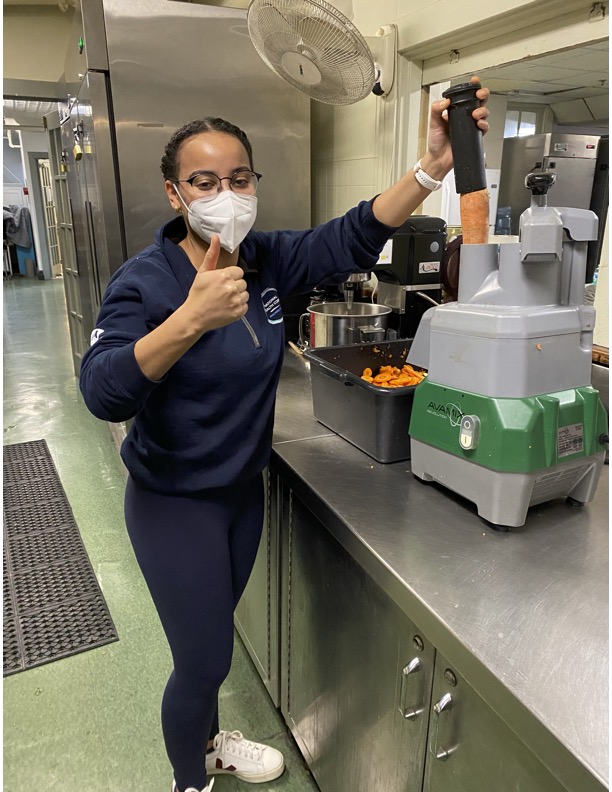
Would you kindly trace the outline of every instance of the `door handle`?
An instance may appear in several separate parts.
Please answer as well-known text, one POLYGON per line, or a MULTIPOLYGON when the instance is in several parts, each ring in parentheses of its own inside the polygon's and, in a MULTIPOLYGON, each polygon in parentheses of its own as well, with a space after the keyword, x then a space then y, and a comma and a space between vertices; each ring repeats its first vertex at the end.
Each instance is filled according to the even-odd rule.
POLYGON ((440 720, 443 713, 450 711, 453 707, 453 700, 451 694, 445 693, 439 701, 434 705, 433 709, 435 716, 433 723, 433 734, 431 746, 431 753, 439 760, 443 761, 447 760, 451 753, 455 750, 456 746, 446 748, 439 746, 439 734, 440 720))
POLYGON ((87 200, 85 203, 85 215, 91 253, 92 265, 92 277, 94 288, 94 298, 96 301, 96 309, 99 310, 102 300, 102 296, 99 278, 99 268, 96 244, 93 220, 93 215, 91 201, 87 200))
POLYGON ((409 692, 414 686, 414 684, 409 684, 411 678, 414 678, 414 675, 421 670, 421 664, 419 659, 415 657, 402 669, 400 692, 400 703, 399 710, 404 718, 414 720, 423 709, 423 704, 416 703, 408 705, 406 701, 409 692))

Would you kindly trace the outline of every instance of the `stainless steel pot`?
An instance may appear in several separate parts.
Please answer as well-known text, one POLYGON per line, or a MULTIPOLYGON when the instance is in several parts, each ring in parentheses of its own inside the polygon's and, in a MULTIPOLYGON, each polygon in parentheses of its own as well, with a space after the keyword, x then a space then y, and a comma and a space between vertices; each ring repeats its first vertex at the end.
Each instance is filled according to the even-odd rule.
POLYGON ((299 323, 299 337, 302 345, 312 347, 334 346, 369 342, 384 341, 391 309, 387 306, 367 303, 355 303, 349 308, 346 302, 318 303, 307 308, 307 312, 301 315, 299 323), (308 332, 304 328, 308 321, 308 332))

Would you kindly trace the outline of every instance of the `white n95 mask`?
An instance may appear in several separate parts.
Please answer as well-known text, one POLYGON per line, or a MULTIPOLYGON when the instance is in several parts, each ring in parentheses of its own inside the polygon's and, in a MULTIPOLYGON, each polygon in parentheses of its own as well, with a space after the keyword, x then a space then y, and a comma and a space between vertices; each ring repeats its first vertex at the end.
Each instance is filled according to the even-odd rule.
POLYGON ((252 227, 256 219, 257 207, 257 197, 253 195, 241 195, 229 190, 222 191, 213 197, 207 197, 195 199, 187 206, 175 185, 177 194, 188 212, 188 222, 193 231, 206 242, 210 244, 213 235, 219 235, 221 247, 231 253, 238 247, 252 227))

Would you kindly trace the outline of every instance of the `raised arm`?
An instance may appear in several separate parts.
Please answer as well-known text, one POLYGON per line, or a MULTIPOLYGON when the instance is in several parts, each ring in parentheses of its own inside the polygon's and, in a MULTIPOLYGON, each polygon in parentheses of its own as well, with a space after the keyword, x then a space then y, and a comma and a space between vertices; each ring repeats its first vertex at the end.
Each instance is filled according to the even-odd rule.
MULTIPOLYGON (((415 177, 415 170, 411 169, 397 182, 378 196, 373 203, 373 212, 376 218, 387 225, 397 227, 403 224, 430 193, 430 190, 420 184, 415 177)), ((448 123, 445 112, 450 102, 447 98, 433 103, 431 109, 427 152, 420 161, 422 170, 434 180, 441 181, 453 167, 452 155, 448 130, 448 123)), ((490 93, 487 88, 481 88, 476 94, 482 105, 471 113, 483 133, 488 130, 487 118, 489 111, 485 105, 490 93)), ((479 77, 473 76, 470 82, 479 82, 479 77)))

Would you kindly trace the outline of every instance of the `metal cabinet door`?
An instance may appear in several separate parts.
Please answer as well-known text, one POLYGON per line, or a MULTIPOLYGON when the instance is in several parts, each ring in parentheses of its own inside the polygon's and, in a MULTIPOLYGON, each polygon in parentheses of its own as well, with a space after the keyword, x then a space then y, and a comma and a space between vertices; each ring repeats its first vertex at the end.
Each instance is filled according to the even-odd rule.
POLYGON ((104 292, 110 277, 125 259, 118 207, 118 196, 113 155, 112 133, 105 75, 91 72, 84 76, 76 99, 70 103, 70 116, 62 125, 62 142, 67 160, 68 191, 76 252, 76 268, 78 273, 84 332, 88 342, 95 324, 104 292))
POLYGON ((435 666, 429 740, 423 792, 532 792, 566 792, 566 788, 547 770, 529 749, 474 690, 449 664, 441 654, 437 652, 435 666))
POLYGON ((66 165, 59 112, 55 110, 45 116, 45 125, 47 129, 53 186, 58 224, 58 238, 60 250, 64 286, 75 376, 79 375, 81 359, 89 344, 89 339, 85 337, 83 326, 83 316, 72 219, 68 189, 68 179, 66 171, 66 165))
POLYGON ((279 607, 278 598, 279 576, 277 505, 277 475, 267 469, 264 473, 264 482, 266 490, 264 519, 262 537, 252 573, 235 612, 235 626, 275 705, 279 707, 279 607))
POLYGON ((107 75, 89 70, 83 81, 85 92, 79 119, 81 124, 83 156, 79 164, 87 187, 89 233, 96 272, 96 286, 101 300, 111 276, 127 258, 119 207, 119 180, 114 149, 115 126, 110 107, 110 91, 107 75))
POLYGON ((72 101, 68 109, 68 113, 61 125, 62 148, 65 154, 65 164, 67 176, 67 220, 72 230, 72 239, 75 250, 75 259, 73 263, 73 285, 78 291, 79 326, 87 347, 90 342, 90 338, 98 308, 96 304, 97 296, 95 288, 87 220, 87 208, 88 202, 87 185, 82 172, 82 167, 75 157, 75 148, 80 120, 81 102, 72 101))
POLYGON ((281 644, 281 710, 322 792, 357 792, 375 790, 390 792, 421 792, 433 669, 434 649, 384 591, 361 568, 301 500, 292 494, 289 521, 284 520, 281 535, 283 547, 283 598, 288 597, 281 644))

